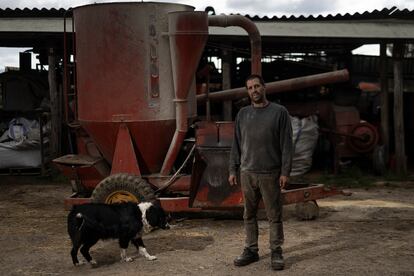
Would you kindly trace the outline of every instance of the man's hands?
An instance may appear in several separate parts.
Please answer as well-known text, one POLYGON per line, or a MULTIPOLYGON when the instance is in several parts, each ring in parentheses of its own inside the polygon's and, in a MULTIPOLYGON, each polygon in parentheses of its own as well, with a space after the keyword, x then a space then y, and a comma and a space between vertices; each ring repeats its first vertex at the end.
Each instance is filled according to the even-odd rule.
POLYGON ((280 189, 284 189, 289 179, 288 176, 281 175, 279 178, 279 181, 280 189))
POLYGON ((231 175, 230 173, 228 180, 228 181, 231 186, 239 184, 237 183, 237 179, 236 175, 231 175))

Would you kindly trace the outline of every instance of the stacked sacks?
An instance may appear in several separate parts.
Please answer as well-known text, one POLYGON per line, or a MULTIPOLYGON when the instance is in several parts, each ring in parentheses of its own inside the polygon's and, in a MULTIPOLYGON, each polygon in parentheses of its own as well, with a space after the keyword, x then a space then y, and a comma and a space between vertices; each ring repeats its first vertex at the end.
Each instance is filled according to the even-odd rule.
POLYGON ((292 127, 293 137, 292 135, 294 152, 292 165, 291 176, 295 176, 304 174, 309 171, 312 165, 312 159, 313 153, 317 144, 319 132, 318 129, 317 115, 313 115, 301 119, 297 117, 291 117, 292 127))

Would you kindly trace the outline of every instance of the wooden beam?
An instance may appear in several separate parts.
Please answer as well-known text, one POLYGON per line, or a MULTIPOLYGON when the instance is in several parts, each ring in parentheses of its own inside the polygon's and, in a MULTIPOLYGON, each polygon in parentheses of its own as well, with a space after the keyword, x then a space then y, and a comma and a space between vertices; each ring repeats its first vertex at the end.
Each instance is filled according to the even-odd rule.
POLYGON ((54 49, 50 47, 48 58, 48 74, 49 90, 51 110, 51 133, 50 142, 51 154, 51 158, 55 158, 60 155, 60 134, 61 124, 59 110, 60 110, 59 97, 57 92, 56 71, 55 72, 56 64, 56 54, 54 49))
POLYGON ((384 155, 385 163, 389 158, 389 133, 390 129, 389 122, 389 91, 388 86, 387 57, 386 53, 387 47, 387 43, 382 43, 380 46, 380 72, 381 94, 381 133, 382 143, 384 147, 384 155))
POLYGON ((394 43, 393 48, 393 57, 394 83, 394 125, 395 145, 395 149, 396 173, 400 175, 405 175, 407 172, 407 168, 405 150, 405 137, 403 111, 403 81, 402 66, 402 62, 404 55, 404 51, 405 45, 401 43, 394 43))

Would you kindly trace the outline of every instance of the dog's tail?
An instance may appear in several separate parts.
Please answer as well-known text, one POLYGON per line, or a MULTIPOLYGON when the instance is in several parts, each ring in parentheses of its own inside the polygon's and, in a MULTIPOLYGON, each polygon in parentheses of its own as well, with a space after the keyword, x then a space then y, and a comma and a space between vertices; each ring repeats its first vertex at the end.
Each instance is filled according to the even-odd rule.
POLYGON ((83 214, 79 212, 75 215, 76 225, 77 230, 80 231, 83 226, 84 225, 86 220, 83 215, 83 214))
POLYGON ((68 228, 68 233, 72 241, 73 242, 78 239, 80 238, 80 231, 83 226, 84 222, 84 220, 82 214, 78 212, 74 209, 72 209, 68 216, 68 220, 67 224, 68 228))

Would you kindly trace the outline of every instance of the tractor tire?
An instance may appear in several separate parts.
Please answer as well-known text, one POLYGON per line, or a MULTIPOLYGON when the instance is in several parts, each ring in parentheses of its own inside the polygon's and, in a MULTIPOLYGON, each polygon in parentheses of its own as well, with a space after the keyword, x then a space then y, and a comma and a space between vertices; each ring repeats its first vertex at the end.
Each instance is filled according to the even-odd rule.
POLYGON ((298 220, 313 220, 319 217, 319 207, 316 201, 309 201, 305 202, 300 202, 296 204, 295 208, 296 216, 298 220))
POLYGON ((92 194, 92 202, 99 203, 113 204, 115 203, 128 202, 128 201, 137 203, 151 201, 155 201, 155 194, 153 190, 147 181, 138 176, 133 175, 124 173, 120 173, 118 174, 110 175, 103 180, 97 185, 92 194))

